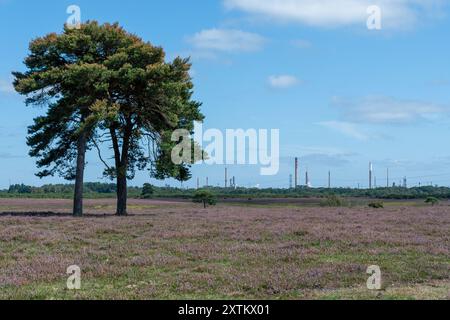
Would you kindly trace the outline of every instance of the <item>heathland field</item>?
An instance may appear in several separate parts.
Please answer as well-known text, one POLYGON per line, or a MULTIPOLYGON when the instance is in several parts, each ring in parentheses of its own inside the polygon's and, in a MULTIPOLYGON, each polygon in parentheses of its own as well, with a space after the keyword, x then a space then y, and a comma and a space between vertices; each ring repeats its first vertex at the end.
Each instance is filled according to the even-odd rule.
POLYGON ((115 202, 108 199, 86 200, 86 218, 74 218, 70 216, 71 202, 67 200, 0 199, 0 257, 0 299, 157 299, 196 298, 329 299, 450 299, 450 207, 447 203, 436 207, 400 203, 381 209, 370 209, 364 206, 329 208, 291 203, 252 205, 240 203, 229 203, 207 208, 187 202, 144 200, 130 200, 129 217, 119 218, 114 216, 115 202), (381 267, 383 288, 379 291, 368 290, 366 269, 372 264, 381 267), (81 268, 81 290, 71 291, 66 288, 66 268, 74 264, 81 268))

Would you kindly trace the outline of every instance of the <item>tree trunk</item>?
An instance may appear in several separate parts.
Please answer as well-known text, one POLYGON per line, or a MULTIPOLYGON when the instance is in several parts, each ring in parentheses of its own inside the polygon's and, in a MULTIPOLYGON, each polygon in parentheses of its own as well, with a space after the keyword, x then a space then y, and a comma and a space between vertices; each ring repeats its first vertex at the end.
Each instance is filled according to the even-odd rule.
POLYGON ((74 195, 73 215, 80 218, 83 214, 83 190, 84 176, 85 164, 86 144, 87 138, 86 133, 82 133, 78 139, 77 144, 77 152, 76 175, 74 195))
POLYGON ((123 170, 119 170, 118 169, 119 173, 117 177, 117 210, 116 215, 121 216, 126 216, 127 214, 127 181, 126 172, 123 172, 123 170))
POLYGON ((129 150, 132 127, 131 119, 129 117, 127 120, 127 125, 124 131, 123 137, 122 152, 120 150, 118 138, 116 132, 116 127, 112 126, 110 129, 111 138, 112 138, 116 167, 117 191, 117 203, 116 216, 127 216, 127 180, 128 162, 129 150))

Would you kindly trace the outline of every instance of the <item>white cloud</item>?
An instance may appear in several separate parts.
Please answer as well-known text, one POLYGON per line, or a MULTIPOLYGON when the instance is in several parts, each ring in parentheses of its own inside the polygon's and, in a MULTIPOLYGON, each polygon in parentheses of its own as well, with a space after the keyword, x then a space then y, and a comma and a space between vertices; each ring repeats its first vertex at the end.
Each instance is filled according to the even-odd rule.
POLYGON ((289 75, 277 75, 279 76, 272 75, 274 76, 270 76, 268 80, 269 84, 272 88, 281 89, 289 88, 294 86, 300 83, 299 79, 293 76, 289 75))
POLYGON ((332 147, 328 146, 303 146, 295 144, 284 144, 281 149, 282 154, 297 154, 297 153, 305 155, 312 154, 322 154, 333 155, 340 154, 351 155, 355 155, 355 154, 333 146, 332 147))
POLYGON ((433 79, 435 80, 428 81, 427 84, 428 85, 436 87, 446 87, 450 85, 450 81, 446 79, 433 79))
POLYGON ((210 29, 206 30, 203 30, 188 38, 188 42, 192 44, 197 50, 232 53, 239 52, 253 52, 262 49, 266 41, 262 36, 256 34, 233 29, 210 29))
POLYGON ((22 156, 15 155, 8 152, 0 152, 0 159, 13 159, 22 158, 22 156))
POLYGON ((302 49, 308 49, 312 47, 312 43, 310 41, 302 39, 298 39, 291 41, 291 43, 294 47, 302 49))
POLYGON ((363 141, 367 140, 371 137, 359 129, 359 126, 353 123, 338 121, 327 121, 325 122, 320 122, 317 124, 330 129, 331 129, 338 132, 355 139, 363 141))
POLYGON ((15 91, 15 90, 11 82, 6 80, 0 79, 0 93, 6 93, 4 94, 14 93, 15 91))
POLYGON ((262 17, 283 22, 296 22, 312 26, 327 27, 333 27, 353 25, 358 24, 365 27, 368 18, 367 9, 369 6, 376 5, 380 6, 382 13, 383 27, 394 28, 408 28, 417 23, 419 19, 430 14, 445 2, 441 0, 224 0, 225 7, 231 10, 239 10, 262 17))
POLYGON ((427 102, 408 100, 402 100, 389 97, 370 96, 361 99, 351 100, 337 97, 333 98, 333 104, 339 108, 345 120, 353 122, 359 122, 379 124, 409 123, 419 120, 432 120, 440 118, 444 114, 448 112, 447 107, 427 102))
POLYGON ((345 154, 332 154, 317 153, 313 154, 309 154, 301 157, 300 159, 301 163, 305 163, 309 164, 320 165, 331 166, 338 167, 346 165, 350 163, 350 157, 354 156, 353 155, 345 154))

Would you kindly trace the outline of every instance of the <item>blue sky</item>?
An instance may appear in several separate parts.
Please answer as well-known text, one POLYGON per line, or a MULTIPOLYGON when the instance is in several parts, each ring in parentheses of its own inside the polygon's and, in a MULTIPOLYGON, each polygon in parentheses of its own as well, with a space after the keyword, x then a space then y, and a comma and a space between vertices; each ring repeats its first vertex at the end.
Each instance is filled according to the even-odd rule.
MULTIPOLYGON (((25 70, 22 64, 30 39, 55 31, 60 32, 68 17, 67 6, 74 4, 80 6, 82 21, 118 22, 128 30, 157 45, 164 47, 169 59, 178 55, 192 57, 196 99, 203 102, 202 110, 206 117, 205 128, 232 129, 280 129, 281 168, 277 176, 259 176, 259 166, 229 166, 230 176, 235 175, 240 186, 287 187, 295 156, 300 157, 302 183, 305 169, 309 169, 313 187, 326 185, 328 169, 332 171, 334 186, 368 186, 367 170, 369 161, 373 162, 378 185, 385 185, 385 171, 389 166, 393 182, 397 182, 406 175, 410 185, 431 183, 450 186, 449 112, 450 108, 450 42, 448 38, 450 27, 450 7, 440 0, 318 0, 247 0, 59 1, 0 0, 0 37, 2 45, 0 64, 0 105, 3 115, 0 119, 0 189, 11 183, 37 184, 62 182, 58 177, 41 180, 35 177, 35 160, 27 157, 28 149, 25 143, 26 128, 43 109, 24 106, 23 97, 15 94, 10 86, 12 70, 25 70), (368 30, 366 8, 374 3, 381 8, 382 30, 368 30)), ((195 186, 197 176, 203 183, 208 175, 210 184, 223 184, 223 166, 194 166, 194 179, 186 185, 195 186)), ((98 181, 101 177, 102 168, 94 153, 89 155, 86 181, 98 181)), ((130 184, 139 185, 145 182, 178 184, 172 181, 154 182, 144 171, 130 184)))

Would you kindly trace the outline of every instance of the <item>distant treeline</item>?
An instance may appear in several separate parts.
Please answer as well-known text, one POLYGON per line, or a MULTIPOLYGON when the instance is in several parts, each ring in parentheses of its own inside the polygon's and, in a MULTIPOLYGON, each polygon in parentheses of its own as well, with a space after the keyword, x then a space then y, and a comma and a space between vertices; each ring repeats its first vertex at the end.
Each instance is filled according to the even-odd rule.
MULTIPOLYGON (((429 197, 435 197, 441 199, 450 199, 450 188, 445 187, 441 187, 423 186, 425 187, 405 188, 398 187, 388 188, 365 189, 335 188, 331 189, 325 188, 310 188, 302 187, 295 189, 279 189, 269 188, 265 189, 249 188, 222 188, 212 187, 208 188, 220 198, 245 198, 249 199, 256 198, 321 198, 326 197, 332 194, 342 197, 368 198, 381 199, 425 199, 429 197)), ((50 184, 39 187, 30 186, 22 184, 17 184, 9 187, 9 189, 0 191, 0 197, 68 198, 72 197, 74 185, 70 184, 50 184)), ((147 184, 145 188, 137 187, 128 187, 129 196, 135 198, 139 197, 150 198, 176 198, 189 199, 193 197, 195 193, 196 189, 187 189, 167 187, 158 187, 147 184)), ((85 183, 84 188, 85 196, 89 198, 106 198, 115 196, 116 188, 116 184, 95 182, 93 183, 85 183)))
MULTIPOLYGON (((8 189, 4 190, 0 190, 0 197, 33 197, 40 198, 45 197, 58 198, 60 197, 65 198, 69 198, 73 196, 74 188, 74 184, 49 184, 38 187, 21 184, 10 185, 8 189)), ((116 184, 110 183, 89 182, 84 184, 84 193, 90 198, 114 197, 116 192, 116 184)), ((140 194, 142 188, 129 187, 130 195, 135 196, 140 194)))
POLYGON ((302 187, 295 189, 274 189, 270 188, 266 189, 220 189, 219 194, 232 197, 266 198, 269 197, 292 198, 322 198, 331 195, 336 195, 342 197, 367 198, 382 199, 425 199, 429 197, 435 197, 441 199, 450 199, 450 188, 444 187, 439 187, 427 186, 425 187, 405 188, 399 187, 367 189, 337 188, 312 188, 302 187))
POLYGON ((249 188, 251 189, 243 188, 233 189, 213 188, 218 196, 224 197, 237 198, 323 198, 333 194, 342 197, 385 199, 425 199, 429 197, 435 197, 441 199, 450 199, 450 188, 444 187, 439 187, 427 186, 425 187, 405 188, 397 187, 389 188, 363 189, 341 188, 312 188, 302 187, 295 189, 277 189, 271 188, 263 189, 249 188))

